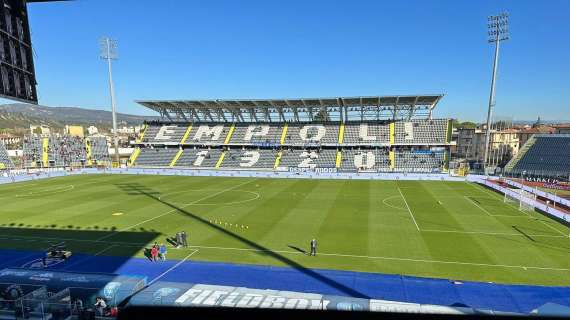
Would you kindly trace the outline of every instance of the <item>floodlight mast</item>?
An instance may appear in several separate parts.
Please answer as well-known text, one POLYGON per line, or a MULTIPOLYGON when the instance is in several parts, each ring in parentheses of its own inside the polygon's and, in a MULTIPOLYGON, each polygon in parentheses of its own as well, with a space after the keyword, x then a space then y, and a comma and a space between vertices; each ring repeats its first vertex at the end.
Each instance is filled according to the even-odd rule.
POLYGON ((113 138, 114 142, 115 156, 115 160, 118 166, 120 165, 120 159, 119 154, 117 126, 116 115, 116 104, 114 88, 113 80, 112 75, 112 65, 111 61, 118 59, 117 48, 117 41, 113 39, 107 37, 103 37, 100 41, 101 49, 101 58, 107 60, 108 67, 109 85, 111 99, 112 109, 113 138))
POLYGON ((487 42, 495 44, 495 49, 493 67, 492 78, 487 117, 486 128, 485 150, 484 153, 483 166, 485 174, 487 174, 487 165, 490 146, 491 125, 494 106, 495 108, 495 90, 496 76, 498 65, 500 42, 509 39, 508 21, 509 15, 505 12, 498 15, 488 17, 488 34, 489 38, 487 42))

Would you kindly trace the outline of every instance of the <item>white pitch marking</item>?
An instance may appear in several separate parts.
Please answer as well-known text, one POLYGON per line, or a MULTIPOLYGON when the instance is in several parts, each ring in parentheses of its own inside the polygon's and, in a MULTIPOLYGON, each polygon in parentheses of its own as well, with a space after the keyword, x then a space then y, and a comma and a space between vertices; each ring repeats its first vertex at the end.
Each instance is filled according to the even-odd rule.
POLYGON ((114 245, 111 245, 99 251, 92 255, 97 256, 98 256, 111 249, 117 245, 112 244, 114 245))
POLYGON ((386 198, 382 200, 382 203, 385 204, 385 205, 398 210, 402 210, 407 211, 407 209, 405 208, 395 206, 390 204, 386 202, 386 200, 395 198, 396 197, 397 197, 397 195, 395 196, 391 196, 386 198))
MULTIPOLYGON (((477 184, 475 183, 469 183, 470 187, 471 186, 480 192, 485 192, 483 193, 489 194, 496 198, 498 200, 502 202, 505 200, 495 192, 491 191, 486 188, 486 186, 477 184), (477 187, 478 185, 479 187, 479 188, 477 187)), ((520 212, 519 208, 518 208, 508 203, 505 204, 512 208, 513 208, 518 212, 520 212)))
POLYGON ((404 201, 407 208, 418 231, 420 231, 420 229, 411 210, 399 186, 398 185, 398 190, 404 201))
POLYGON ((19 197, 29 197, 47 195, 62 193, 73 190, 75 188, 74 185, 66 185, 68 186, 55 187, 46 189, 42 189, 38 191, 30 191, 29 193, 23 194, 17 194, 14 196, 19 197))
MULTIPOLYGON (((333 253, 318 253, 318 255, 327 256, 349 257, 354 258, 376 259, 400 261, 421 262, 425 263, 444 264, 472 265, 475 266, 498 267, 505 268, 522 268, 543 270, 564 271, 570 271, 570 268, 555 268, 547 267, 527 266, 523 266, 500 264, 494 264, 470 262, 453 261, 435 260, 404 258, 395 257, 377 256, 343 254, 333 253)), ((220 247, 196 246, 189 246, 193 248, 208 249, 230 250, 243 251, 271 252, 297 254, 304 254, 297 251, 288 251, 266 250, 242 248, 220 247)))
POLYGON ((85 259, 80 259, 80 260, 65 266, 66 269, 72 266, 88 261, 91 257, 96 256, 98 256, 111 249, 117 245, 112 245, 108 246, 97 252, 92 255, 87 256, 85 259))
POLYGON ((123 231, 129 230, 133 228, 151 221, 155 220, 184 208, 191 205, 195 204, 199 202, 216 196, 223 193, 234 189, 257 180, 258 179, 254 179, 245 182, 222 190, 218 192, 199 199, 192 202, 186 205, 181 206, 178 208, 173 209, 151 218, 144 220, 140 222, 124 228, 117 231, 108 235, 98 238, 97 241, 103 240, 111 237, 123 231))
POLYGON ((181 260, 173 266, 150 281, 147 285, 148 286, 152 284, 173 270, 186 261, 193 255, 199 251, 198 249, 195 249, 192 253, 188 254, 185 258, 181 260))
POLYGON ((545 222, 539 219, 538 221, 546 226, 550 228, 565 237, 568 237, 568 235, 563 233, 563 232, 551 226, 545 222))
MULTIPOLYGON (((255 196, 252 198, 243 200, 227 202, 225 203, 207 203, 203 204, 197 203, 199 204, 189 203, 180 203, 178 204, 186 206, 193 205, 203 206, 220 205, 225 205, 225 206, 241 204, 253 201, 258 199, 262 196, 258 193, 253 191, 241 190, 234 190, 232 191, 252 194, 255 196)), ((161 200, 170 195, 190 192, 191 191, 205 191, 209 189, 188 189, 186 190, 168 193, 161 196, 157 199, 161 200)), ((216 191, 219 189, 215 189, 212 191, 216 191)))
MULTIPOLYGON (((451 233, 470 234, 491 235, 495 235, 516 236, 523 236, 522 234, 514 233, 489 232, 469 231, 446 230, 445 230, 421 229, 423 230, 420 231, 425 232, 430 232, 451 233)), ((538 234, 540 235, 529 235, 527 236, 537 237, 558 238, 566 237, 566 235, 562 236, 552 235, 542 235, 538 234)))
MULTIPOLYGON (((378 256, 355 255, 330 253, 319 253, 319 255, 330 256, 340 256, 356 258, 377 259, 403 261, 448 264, 470 265, 479 266, 511 268, 523 268, 544 270, 563 271, 570 271, 570 268, 555 268, 545 267, 523 266, 496 264, 477 263, 453 261, 417 259, 409 258, 388 257, 378 256)), ((271 252, 289 254, 303 254, 302 252, 281 250, 274 250, 266 249, 266 250, 246 248, 223 247, 209 246, 189 246, 190 248, 207 249, 227 250, 238 251, 265 252, 271 252)), ((123 242, 116 242, 96 241, 102 243, 115 243, 130 246, 144 246, 144 244, 138 244, 123 242)), ((87 241, 94 242, 91 240, 69 239, 64 239, 71 241, 87 241)), ((0 239, 19 240, 14 238, 0 238, 0 239)), ((186 260, 197 251, 197 250, 185 258, 186 260)), ((562 237, 560 236, 549 236, 552 237, 562 237)), ((51 239, 60 239, 58 238, 48 238, 51 239)), ((21 260, 28 257, 25 257, 19 260, 21 260)), ((536 237, 538 235, 531 235, 536 237)))
POLYGON ((487 215, 492 216, 494 215, 492 214, 478 204, 470 198, 468 196, 464 196, 464 198, 468 200, 478 208, 487 214, 487 215))

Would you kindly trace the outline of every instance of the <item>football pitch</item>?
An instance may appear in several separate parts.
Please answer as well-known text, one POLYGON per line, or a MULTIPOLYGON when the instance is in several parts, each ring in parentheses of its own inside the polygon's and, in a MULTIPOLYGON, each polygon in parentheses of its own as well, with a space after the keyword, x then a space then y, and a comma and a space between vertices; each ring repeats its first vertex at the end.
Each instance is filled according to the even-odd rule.
POLYGON ((197 177, 134 175, 77 175, 0 186, 0 249, 45 250, 49 245, 64 241, 71 251, 95 255, 144 256, 144 249, 155 242, 164 243, 178 231, 187 231, 190 247, 177 249, 169 245, 168 258, 175 259, 345 270, 505 283, 553 285, 570 285, 570 239, 567 227, 536 212, 520 212, 515 204, 504 203, 502 195, 475 184, 462 182, 428 181, 319 180, 291 179, 197 177), (318 256, 308 256, 309 242, 312 238, 318 239, 318 256))

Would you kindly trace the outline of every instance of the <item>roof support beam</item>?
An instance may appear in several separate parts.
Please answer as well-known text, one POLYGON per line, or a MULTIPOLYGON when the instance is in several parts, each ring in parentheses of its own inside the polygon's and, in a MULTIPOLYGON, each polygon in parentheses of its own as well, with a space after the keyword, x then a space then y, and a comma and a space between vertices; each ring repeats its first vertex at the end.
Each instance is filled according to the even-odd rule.
POLYGON ((360 98, 360 107, 361 121, 365 120, 364 119, 364 111, 363 100, 361 96, 360 98))
POLYGON ((254 108, 249 108, 248 111, 250 115, 250 118, 256 121, 257 123, 258 121, 258 119, 255 111, 254 108))
POLYGON ((176 121, 243 121, 314 121, 318 115, 324 114, 326 118, 336 121, 361 120, 359 121, 389 119, 394 120, 401 119, 408 120, 420 117, 432 118, 434 108, 444 95, 423 95, 425 96, 347 97, 306 99, 252 100, 191 100, 169 101, 136 101, 144 106, 160 114, 165 120, 176 121))

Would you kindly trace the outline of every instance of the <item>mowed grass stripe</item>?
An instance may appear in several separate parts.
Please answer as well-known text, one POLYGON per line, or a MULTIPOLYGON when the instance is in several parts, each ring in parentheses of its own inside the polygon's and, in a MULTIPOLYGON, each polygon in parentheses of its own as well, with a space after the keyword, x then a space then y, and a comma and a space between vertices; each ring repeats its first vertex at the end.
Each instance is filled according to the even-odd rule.
MULTIPOLYGON (((120 203, 124 203, 124 196, 116 192, 112 186, 116 182, 120 181, 118 176, 108 177, 105 179, 96 179, 95 183, 89 183, 77 184, 76 188, 70 192, 50 197, 49 200, 42 196, 35 199, 28 199, 27 203, 35 203, 33 208, 26 207, 26 215, 19 219, 25 223, 41 222, 46 225, 66 226, 75 224, 79 220, 83 226, 90 224, 89 220, 93 220, 93 225, 98 225, 107 218, 110 217, 114 206, 120 203), (108 211, 98 209, 107 206, 108 211), (44 214, 45 211, 50 211, 49 215, 44 214), (105 202, 100 200, 105 198, 105 202)), ((140 203, 141 206, 147 206, 150 204, 140 203)))
MULTIPOLYGON (((369 210, 368 219, 369 224, 368 231, 368 254, 376 256, 397 256, 401 254, 400 250, 404 245, 407 249, 406 254, 417 257, 430 258, 427 252, 425 243, 422 234, 417 231, 417 229, 410 219, 410 215, 407 208, 404 200, 392 181, 384 181, 380 183, 373 181, 368 181, 370 191, 368 205, 369 210)), ((370 262, 374 264, 371 268, 376 269, 380 268, 386 270, 391 273, 398 273, 398 266, 395 264, 387 263, 383 260, 370 259, 370 262)), ((425 270, 430 270, 435 266, 429 265, 424 265, 425 270)), ((351 264, 351 259, 345 261, 345 264, 351 264)), ((355 194, 358 190, 351 188, 355 194)), ((350 189, 350 183, 346 186, 350 189)))
MULTIPOLYGON (((99 240, 101 240, 117 236, 122 232, 135 229, 144 230, 151 227, 145 225, 149 224, 158 228, 161 222, 159 220, 169 215, 178 214, 191 216, 191 214, 184 209, 201 201, 209 199, 217 195, 231 190, 251 182, 256 179, 249 179, 244 181, 243 179, 232 179, 230 178, 225 180, 220 180, 220 187, 223 187, 231 182, 241 182, 238 184, 233 184, 215 192, 207 192, 207 194, 194 200, 189 203, 181 205, 172 204, 166 201, 162 201, 159 199, 160 195, 159 193, 154 193, 151 188, 149 191, 140 186, 131 190, 132 194, 141 193, 148 197, 157 201, 164 205, 164 207, 169 209, 160 213, 152 215, 148 218, 121 228, 114 234, 100 238, 99 240)), ((206 221, 196 216, 193 220, 198 220, 203 223, 206 221)), ((155 228, 150 229, 154 230, 155 228)))
MULTIPOLYGON (((198 260, 277 265, 286 265, 289 260, 306 267, 405 274, 459 279, 516 283, 570 285, 568 252, 570 248, 570 239, 563 236, 568 229, 537 213, 526 216, 502 202, 502 196, 472 184, 432 181, 382 181, 258 179, 253 183, 239 186, 243 178, 114 175, 110 176, 83 175, 30 182, 9 188, 0 185, 0 196, 13 195, 0 200, 0 223, 4 237, 37 237, 29 240, 8 240, 0 242, 1 248, 42 249, 59 239, 81 239, 86 241, 67 241, 69 247, 78 252, 96 254, 106 245, 91 240, 112 236, 109 240, 137 244, 130 247, 117 245, 102 253, 112 255, 142 256, 142 246, 157 241, 161 242, 176 231, 185 230, 189 232, 191 246, 242 248, 247 251, 205 249, 191 257, 198 260), (258 192, 260 197, 254 201, 233 205, 226 203, 249 197, 246 193, 222 192, 196 204, 181 208, 189 214, 177 210, 162 216, 164 212, 172 210, 172 202, 190 202, 234 186, 239 190, 258 192), (12 197, 21 189, 40 190, 71 185, 75 186, 73 191, 46 196, 12 197), (319 251, 332 254, 309 257, 287 245, 292 244, 308 250, 308 241, 316 235, 319 242, 319 251), (250 225, 248 230, 224 227, 231 235, 204 222, 214 218, 227 220, 234 225, 250 225), (469 203, 465 196, 479 197, 483 205, 491 206, 497 215, 491 217, 469 203), (247 240, 284 255, 289 259, 277 259, 266 252, 252 250, 247 240), (399 185, 422 231, 418 232, 399 194, 399 185), (147 221, 132 230, 116 233, 117 229, 147 221), (195 189, 186 195, 168 197, 169 193, 195 189), (123 216, 112 216, 113 211, 125 212, 123 216), (500 265, 516 266, 505 271, 500 265), (525 270, 523 266, 542 268, 525 270), (503 216, 514 213, 521 217, 503 216), (437 230, 428 232, 429 227, 437 230), (421 261, 441 261, 436 263, 421 261)), ((182 258, 190 252, 186 250, 170 250, 170 258, 182 258)))
MULTIPOLYGON (((481 220, 494 220, 494 224, 502 226, 506 232, 516 232, 521 233, 524 237, 510 237, 498 235, 493 237, 477 237, 476 241, 486 248, 487 252, 494 256, 494 261, 500 261, 502 256, 509 255, 513 256, 514 264, 524 263, 526 257, 517 256, 516 252, 521 244, 527 245, 532 254, 540 265, 555 265, 559 267, 567 267, 566 263, 560 264, 549 256, 545 251, 560 250, 560 247, 553 246, 545 243, 560 243, 560 239, 556 238, 551 238, 533 237, 534 234, 552 235, 552 233, 547 231, 543 228, 536 228, 537 224, 535 220, 529 219, 507 219, 503 216, 498 216, 482 217, 481 220), (511 245, 504 245, 505 242, 511 242, 511 245)), ((493 201, 498 201, 497 197, 493 197, 493 201)), ((481 186, 475 186, 478 188, 484 188, 481 186)), ((519 216, 524 213, 518 212, 519 216)), ((552 254, 557 252, 549 252, 552 254)))
MULTIPOLYGON (((479 237, 475 234, 462 234, 463 241, 469 241, 471 245, 465 248, 460 248, 457 243, 449 242, 447 238, 437 233, 430 233, 424 232, 424 238, 432 258, 439 260, 447 260, 445 259, 460 260, 468 256, 468 261, 483 261, 486 263, 496 263, 496 257, 492 251, 483 243, 479 241, 479 237)), ((432 230, 451 230, 468 231, 471 226, 465 223, 461 214, 455 214, 451 211, 439 200, 437 200, 437 194, 432 190, 432 186, 437 185, 437 182, 429 181, 409 182, 409 184, 414 184, 419 192, 416 198, 420 197, 424 198, 422 205, 423 211, 418 215, 420 220, 429 220, 428 225, 435 225, 432 230), (427 214, 435 217, 435 219, 426 217, 427 214)), ((460 199, 449 199, 446 201, 463 201, 460 199)), ((442 188, 443 192, 448 192, 446 188, 442 188)))
MULTIPOLYGON (((370 221, 378 221, 377 226, 369 235, 371 245, 369 249, 370 255, 379 256, 384 256, 389 255, 398 256, 402 254, 401 249, 406 247, 406 255, 428 259, 432 258, 425 242, 424 235, 418 231, 413 221, 400 191, 405 195, 405 189, 408 188, 408 184, 393 181, 371 181, 372 191, 371 196, 378 200, 383 206, 371 206, 371 211, 375 212, 370 221), (385 205, 387 203, 392 205, 399 204, 400 210, 385 205), (391 202, 385 202, 387 198, 391 202), (375 210, 377 208, 381 209, 379 211, 375 210)), ((377 268, 387 269, 393 273, 397 273, 398 266, 384 263, 386 261, 375 261, 377 268)), ((421 267, 413 266, 413 272, 418 272, 422 267, 429 271, 435 266, 427 266, 425 265, 421 267)))

